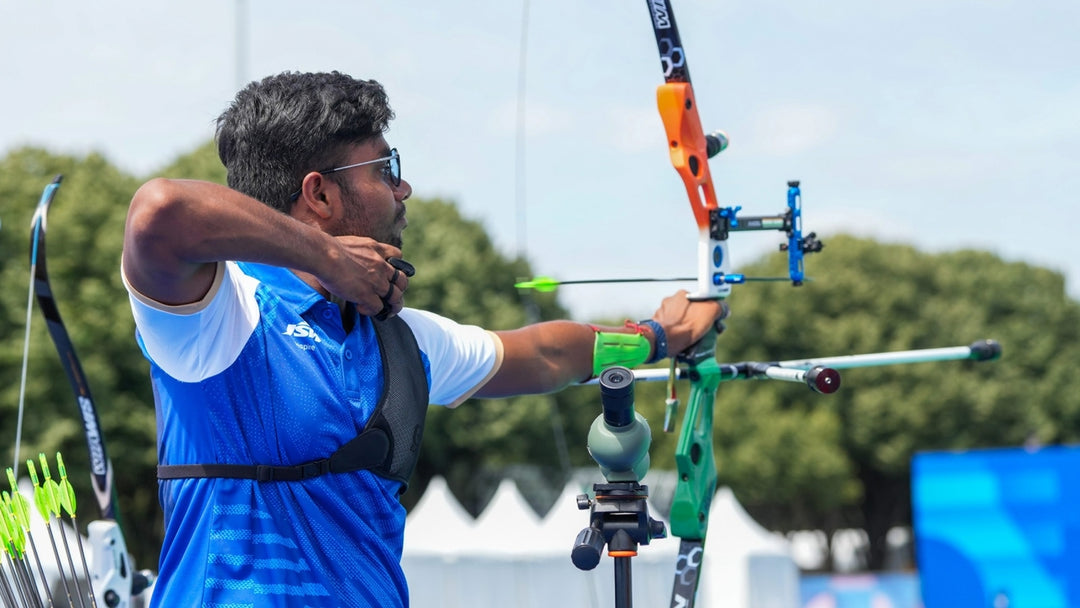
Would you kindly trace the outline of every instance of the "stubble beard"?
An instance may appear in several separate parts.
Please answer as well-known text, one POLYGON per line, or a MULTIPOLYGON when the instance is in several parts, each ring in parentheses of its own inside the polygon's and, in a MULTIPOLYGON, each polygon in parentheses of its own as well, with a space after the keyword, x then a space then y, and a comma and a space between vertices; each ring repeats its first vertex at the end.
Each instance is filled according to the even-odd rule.
POLYGON ((377 233, 372 231, 360 212, 363 202, 357 194, 350 187, 343 185, 342 190, 346 198, 345 213, 339 235, 360 236, 371 238, 379 242, 388 244, 398 248, 402 248, 403 242, 401 231, 394 232, 396 226, 401 218, 401 214, 394 215, 393 225, 389 226, 384 233, 377 233))

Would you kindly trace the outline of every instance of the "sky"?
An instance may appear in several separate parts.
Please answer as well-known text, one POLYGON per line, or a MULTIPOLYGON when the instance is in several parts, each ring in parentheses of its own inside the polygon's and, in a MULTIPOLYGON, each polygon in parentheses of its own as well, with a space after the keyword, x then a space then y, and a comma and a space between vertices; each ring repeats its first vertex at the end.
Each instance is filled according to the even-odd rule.
MULTIPOLYGON (((504 254, 528 256, 535 273, 565 279, 692 276, 696 270, 697 232, 681 182, 669 162, 654 93, 663 80, 646 1, 609 0, 551 3, 510 0, 377 2, 362 0, 302 3, 279 0, 186 0, 182 2, 103 0, 94 3, 0 0, 0 154, 26 144, 77 155, 96 150, 135 176, 146 176, 212 137, 214 121, 243 83, 282 71, 340 71, 384 83, 397 116, 386 139, 401 151, 403 171, 418 197, 451 199, 466 216, 482 223, 504 254)), ((784 211, 787 180, 801 180, 804 228, 824 237, 841 231, 912 245, 933 253, 973 247, 1064 273, 1070 296, 1080 298, 1080 264, 1075 255, 1080 185, 1080 6, 1075 0, 911 0, 903 2, 773 0, 675 0, 674 6, 704 128, 726 130, 732 146, 710 163, 719 202, 753 216, 784 211)), ((562 287, 560 300, 578 319, 647 317, 677 284, 562 287)), ((753 261, 782 241, 781 233, 734 234, 729 249, 736 264, 753 261)))

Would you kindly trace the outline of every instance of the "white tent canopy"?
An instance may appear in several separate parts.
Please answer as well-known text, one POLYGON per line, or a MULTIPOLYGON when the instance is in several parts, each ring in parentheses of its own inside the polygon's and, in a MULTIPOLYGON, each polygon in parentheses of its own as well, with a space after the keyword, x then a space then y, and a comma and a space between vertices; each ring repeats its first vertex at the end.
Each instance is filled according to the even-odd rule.
POLYGON ((544 544, 538 553, 562 556, 568 559, 575 540, 578 533, 589 525, 589 511, 579 509, 576 500, 577 496, 587 492, 583 486, 570 481, 564 487, 561 493, 542 520, 539 527, 539 534, 544 544))
MULTIPOLYGON (((584 573, 572 565, 570 553, 578 533, 589 524, 589 511, 577 509, 576 496, 584 492, 581 485, 569 483, 541 521, 511 481, 503 481, 489 505, 473 523, 446 487, 445 481, 437 477, 407 519, 403 565, 411 587, 412 605, 425 608, 532 606, 547 608, 556 605, 604 608, 614 605, 614 561, 605 555, 596 569, 584 573)), ((746 513, 729 489, 723 487, 713 500, 697 606, 735 608, 796 608, 798 604, 798 571, 785 538, 764 529, 746 513)), ((639 548, 639 556, 631 560, 634 602, 643 605, 669 605, 679 539, 669 536, 639 548)))
POLYGON ((464 551, 470 551, 474 543, 473 539, 475 524, 473 519, 454 497, 443 477, 437 476, 430 480, 429 484, 421 498, 408 515, 404 543, 404 553, 410 555, 440 555, 455 556, 464 551))
POLYGON ((510 479, 502 479, 494 495, 476 521, 475 529, 477 536, 470 552, 475 555, 489 555, 500 557, 511 555, 518 556, 528 556, 533 554, 534 548, 543 545, 540 535, 540 519, 521 495, 515 482, 510 479))
POLYGON ((770 532, 753 520, 737 500, 730 488, 724 487, 717 491, 710 509, 703 575, 698 592, 698 598, 701 606, 741 606, 757 608, 782 608, 798 605, 799 571, 793 559, 790 544, 782 535, 770 532))

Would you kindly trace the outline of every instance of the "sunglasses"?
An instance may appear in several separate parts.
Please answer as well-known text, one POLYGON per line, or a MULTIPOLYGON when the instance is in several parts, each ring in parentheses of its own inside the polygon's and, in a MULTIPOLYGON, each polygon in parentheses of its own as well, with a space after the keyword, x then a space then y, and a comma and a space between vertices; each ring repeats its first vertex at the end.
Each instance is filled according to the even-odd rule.
MULTIPOLYGON (((325 175, 353 168, 379 163, 386 163, 382 168, 383 177, 388 179, 395 188, 400 186, 401 182, 401 164, 400 155, 396 148, 389 150, 391 155, 367 161, 334 168, 318 171, 321 175, 325 175)), ((290 200, 296 201, 302 192, 302 188, 290 195, 290 200)))

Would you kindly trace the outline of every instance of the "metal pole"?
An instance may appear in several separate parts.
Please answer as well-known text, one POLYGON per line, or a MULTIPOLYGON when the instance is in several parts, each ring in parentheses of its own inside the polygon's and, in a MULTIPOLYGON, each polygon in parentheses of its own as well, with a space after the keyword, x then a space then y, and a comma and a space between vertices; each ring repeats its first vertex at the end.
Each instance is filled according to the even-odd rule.
POLYGON ((615 608, 632 608, 633 599, 632 594, 631 557, 616 557, 614 558, 615 608))

